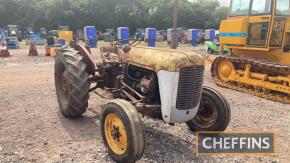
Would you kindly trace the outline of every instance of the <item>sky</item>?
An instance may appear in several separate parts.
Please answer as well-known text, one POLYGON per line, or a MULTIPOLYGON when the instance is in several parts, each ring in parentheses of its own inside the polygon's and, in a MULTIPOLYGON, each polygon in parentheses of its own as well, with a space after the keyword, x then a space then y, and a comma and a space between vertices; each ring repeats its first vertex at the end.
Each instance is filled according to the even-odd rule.
POLYGON ((231 0, 219 0, 221 5, 224 6, 228 6, 230 1, 231 0))
MULTIPOLYGON (((221 5, 224 6, 228 6, 230 1, 231 0, 219 0, 221 5)), ((191 1, 195 1, 193 0, 188 0, 191 1)))

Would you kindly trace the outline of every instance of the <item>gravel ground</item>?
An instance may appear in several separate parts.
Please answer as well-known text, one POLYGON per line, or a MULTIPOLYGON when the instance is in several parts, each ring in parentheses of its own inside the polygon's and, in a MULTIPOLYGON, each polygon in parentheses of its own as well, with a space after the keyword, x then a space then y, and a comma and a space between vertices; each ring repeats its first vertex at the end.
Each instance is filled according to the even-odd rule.
MULTIPOLYGON (((102 142, 99 130, 99 114, 102 106, 106 101, 93 94, 91 96, 88 110, 83 117, 75 119, 66 119, 59 112, 55 93, 53 71, 54 60, 48 57, 27 57, 28 49, 13 50, 14 57, 0 60, 0 162, 113 162, 107 154, 102 142)), ((146 147, 144 155, 139 162, 269 162, 273 163, 278 162, 289 162, 290 158, 290 105, 282 104, 246 94, 218 87, 211 81, 209 70, 209 63, 206 69, 205 84, 218 90, 223 93, 230 103, 232 111, 232 119, 226 131, 275 131, 277 135, 276 144, 276 153, 270 156, 244 156, 226 155, 196 156, 195 149, 195 135, 183 124, 179 124, 172 126, 165 124, 159 120, 153 120, 147 117, 143 118, 145 127, 146 147)), ((45 53, 43 49, 39 53, 41 54, 45 53)), ((193 50, 190 48, 183 48, 186 50, 193 50)))

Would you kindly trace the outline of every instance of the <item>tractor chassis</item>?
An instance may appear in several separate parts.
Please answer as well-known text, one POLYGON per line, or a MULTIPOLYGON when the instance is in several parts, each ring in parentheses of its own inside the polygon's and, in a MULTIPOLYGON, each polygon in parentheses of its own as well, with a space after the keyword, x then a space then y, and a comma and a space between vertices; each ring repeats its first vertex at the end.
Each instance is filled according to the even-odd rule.
POLYGON ((114 88, 110 88, 104 87, 109 83, 105 83, 111 80, 105 79, 110 75, 106 73, 106 69, 110 69, 110 68, 121 64, 121 62, 116 62, 116 57, 114 61, 112 61, 105 58, 103 56, 108 53, 113 53, 118 54, 118 50, 113 47, 105 47, 101 48, 102 62, 101 64, 94 64, 89 47, 80 45, 78 44, 73 45, 75 50, 79 52, 84 59, 84 61, 87 65, 86 71, 91 75, 88 80, 90 84, 94 86, 89 89, 89 92, 93 92, 102 98, 107 99, 123 99, 128 100, 131 104, 135 106, 138 112, 144 115, 150 116, 152 118, 161 118, 161 105, 156 105, 146 104, 147 97, 141 95, 141 94, 125 83, 123 81, 122 75, 117 76, 116 83, 114 88))
MULTIPOLYGON (((100 118, 100 130, 104 144, 107 149, 110 156, 117 162, 134 162, 140 159, 144 153, 145 143, 145 136, 143 124, 139 114, 145 115, 152 118, 164 120, 158 93, 156 96, 156 74, 149 71, 132 67, 126 62, 122 55, 122 51, 126 53, 130 51, 130 46, 135 42, 121 47, 116 44, 114 46, 101 48, 101 56, 102 62, 99 64, 95 64, 92 58, 91 53, 89 48, 81 45, 74 44, 69 47, 61 49, 56 57, 55 68, 55 84, 57 97, 61 113, 66 117, 70 118, 77 117, 85 113, 88 106, 89 93, 93 92, 105 99, 112 99, 102 107, 102 112, 100 118), (138 73, 143 73, 146 78, 144 76, 139 82, 128 74, 136 71, 138 78, 138 73)), ((189 129, 193 131, 224 131, 229 122, 231 114, 229 105, 227 101, 220 93, 213 89, 205 86, 202 89, 200 104, 197 113, 193 119, 185 122, 189 129)), ((172 121, 176 123, 179 121, 172 121)))

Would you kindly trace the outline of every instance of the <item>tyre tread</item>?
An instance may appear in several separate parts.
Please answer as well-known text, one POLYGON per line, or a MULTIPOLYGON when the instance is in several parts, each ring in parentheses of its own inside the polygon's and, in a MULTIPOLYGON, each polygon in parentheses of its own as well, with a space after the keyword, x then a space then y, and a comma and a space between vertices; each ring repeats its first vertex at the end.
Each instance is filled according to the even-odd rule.
MULTIPOLYGON (((88 80, 89 74, 85 71, 87 66, 83 60, 83 58, 78 52, 71 48, 66 48, 68 49, 64 49, 57 55, 56 60, 57 60, 61 61, 59 63, 63 64, 69 75, 69 94, 68 99, 69 97, 69 103, 68 107, 64 108, 62 106, 61 110, 62 114, 67 117, 75 117, 80 116, 85 112, 87 107, 88 107, 89 93, 89 85, 88 80)), ((59 71, 57 69, 57 65, 55 65, 55 71, 59 71)))

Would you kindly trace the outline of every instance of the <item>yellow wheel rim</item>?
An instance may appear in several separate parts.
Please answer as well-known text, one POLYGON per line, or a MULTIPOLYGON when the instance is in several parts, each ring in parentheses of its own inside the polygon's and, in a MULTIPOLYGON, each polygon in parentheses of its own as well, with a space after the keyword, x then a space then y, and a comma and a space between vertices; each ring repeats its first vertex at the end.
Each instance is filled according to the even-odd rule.
POLYGON ((128 140, 127 137, 127 133, 124 125, 120 117, 113 113, 111 113, 106 116, 105 121, 104 128, 105 132, 105 136, 108 144, 112 151, 117 154, 120 155, 124 154, 127 148, 127 144, 128 140))
POLYGON ((234 69, 234 67, 232 63, 228 61, 221 61, 218 66, 218 75, 220 79, 224 81, 228 81, 229 79, 229 77, 234 69))

